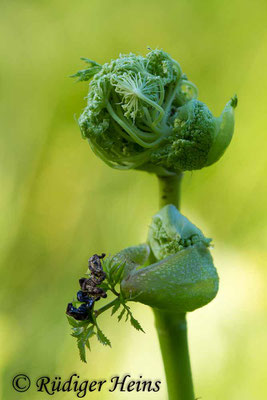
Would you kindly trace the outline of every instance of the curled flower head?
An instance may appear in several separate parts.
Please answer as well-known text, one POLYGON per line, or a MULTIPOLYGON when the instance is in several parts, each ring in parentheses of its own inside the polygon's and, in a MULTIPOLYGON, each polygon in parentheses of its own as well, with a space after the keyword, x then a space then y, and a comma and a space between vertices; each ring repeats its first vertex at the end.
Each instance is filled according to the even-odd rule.
POLYGON ((79 80, 91 80, 87 100, 87 105, 79 119, 79 124, 83 137, 88 139, 91 147, 96 154, 111 167, 119 169, 141 169, 167 175, 181 171, 199 169, 211 164, 219 159, 230 142, 233 132, 234 125, 233 110, 237 103, 236 98, 229 102, 220 118, 214 118, 205 104, 197 100, 198 91, 195 85, 182 72, 180 65, 169 55, 162 50, 152 50, 144 57, 134 54, 122 55, 117 59, 102 65, 85 58, 90 68, 80 71, 74 75, 79 80))

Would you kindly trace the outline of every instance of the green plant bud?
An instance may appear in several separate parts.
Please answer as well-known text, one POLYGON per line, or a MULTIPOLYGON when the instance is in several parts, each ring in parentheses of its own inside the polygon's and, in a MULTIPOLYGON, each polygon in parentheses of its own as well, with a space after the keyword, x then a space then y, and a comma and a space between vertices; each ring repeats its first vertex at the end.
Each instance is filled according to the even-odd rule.
MULTIPOLYGON (((137 263, 131 262, 132 267, 128 268, 121 283, 121 292, 126 299, 140 302, 159 309, 172 310, 179 312, 185 312, 192 311, 207 304, 217 295, 219 279, 210 253, 208 249, 211 239, 206 238, 200 230, 178 211, 174 205, 166 205, 153 217, 148 236, 148 243, 155 257, 159 261, 145 267, 138 267, 137 263)), ((149 253, 144 247, 142 252, 147 256, 139 259, 140 263, 146 260, 149 253)), ((127 262, 129 266, 130 257, 127 262)))
POLYGON ((234 129, 234 110, 238 104, 237 96, 234 96, 226 105, 220 117, 216 119, 216 128, 213 134, 213 142, 209 152, 207 161, 206 166, 208 166, 218 161, 221 157, 230 143, 233 135, 234 129))
POLYGON ((153 165, 160 166, 166 170, 171 171, 179 171, 196 170, 210 165, 217 161, 223 154, 230 142, 234 131, 234 109, 237 104, 237 96, 228 102, 220 117, 214 117, 206 105, 202 102, 196 99, 192 99, 180 107, 177 108, 173 118, 173 126, 172 133, 167 136, 151 154, 149 162, 153 165))
POLYGON ((132 270, 121 282, 121 291, 125 299, 141 302, 154 308, 178 312, 181 313, 192 311, 207 304, 216 296, 218 289, 219 279, 209 251, 204 244, 200 242, 168 257, 163 260, 144 268, 132 270))
POLYGON ((161 260, 184 249, 192 244, 196 244, 200 242, 205 246, 208 247, 211 241, 211 239, 205 237, 199 228, 198 228, 193 224, 184 216, 180 213, 174 205, 166 205, 152 218, 152 222, 149 229, 148 238, 148 242, 156 259, 161 260))
POLYGON ((153 164, 161 166, 170 171, 183 171, 199 169, 203 168, 207 161, 207 157, 212 144, 212 136, 216 126, 214 117, 206 105, 202 102, 196 99, 192 99, 180 107, 177 108, 173 118, 173 128, 171 132, 154 151, 151 155, 150 160, 153 164))
POLYGON ((198 100, 198 88, 186 78, 178 62, 162 50, 156 49, 150 51, 145 57, 131 53, 120 55, 117 59, 103 65, 89 59, 82 59, 88 64, 88 68, 80 71, 73 75, 79 81, 86 81, 90 80, 87 104, 78 121, 83 138, 88 140, 93 152, 112 168, 123 170, 134 169, 139 169, 165 176, 183 171, 199 169, 211 164, 219 159, 229 144, 233 133, 233 111, 237 103, 236 97, 227 105, 221 117, 215 118, 204 103, 198 100))

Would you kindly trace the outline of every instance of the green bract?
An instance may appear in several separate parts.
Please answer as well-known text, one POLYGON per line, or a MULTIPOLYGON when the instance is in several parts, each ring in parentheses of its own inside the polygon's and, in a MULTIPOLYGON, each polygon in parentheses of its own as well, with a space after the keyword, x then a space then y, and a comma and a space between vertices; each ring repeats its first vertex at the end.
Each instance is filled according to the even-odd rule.
POLYGON ((230 142, 233 133, 234 123, 233 111, 237 103, 236 97, 229 102, 220 118, 214 118, 205 104, 197 100, 198 92, 196 86, 182 73, 180 65, 162 50, 152 50, 145 57, 133 54, 122 55, 117 59, 102 65, 88 59, 84 59, 90 67, 73 75, 82 81, 91 80, 87 100, 87 105, 79 119, 79 124, 83 137, 87 138, 95 154, 113 168, 122 169, 137 168, 161 174, 176 173, 180 171, 199 169, 211 164, 219 159, 230 142))
POLYGON ((219 279, 210 253, 205 245, 198 243, 168 257, 163 260, 139 269, 134 269, 121 281, 121 292, 126 299, 142 303, 158 309, 162 309, 179 313, 189 312, 208 304, 217 295, 219 279))
MULTIPOLYGON (((144 267, 139 267, 132 262, 132 266, 126 270, 121 284, 121 291, 125 299, 141 302, 155 308, 183 313, 197 309, 207 304, 216 296, 218 290, 219 280, 208 246, 212 240, 204 237, 202 232, 185 217, 172 205, 167 205, 158 212, 153 218, 148 237, 148 243, 155 257, 159 261, 144 267)), ((144 252, 145 248, 138 247, 144 252)), ((146 250, 147 258, 149 253, 146 250)))

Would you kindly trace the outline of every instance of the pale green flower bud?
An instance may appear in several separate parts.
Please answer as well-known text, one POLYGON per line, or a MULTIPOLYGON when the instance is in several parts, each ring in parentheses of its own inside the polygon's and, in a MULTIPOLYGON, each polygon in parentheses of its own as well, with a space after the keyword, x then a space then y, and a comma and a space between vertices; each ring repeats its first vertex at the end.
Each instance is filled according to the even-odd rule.
POLYGON ((179 212, 173 205, 167 205, 154 216, 150 229, 148 240, 150 246, 155 256, 159 261, 145 267, 141 267, 133 266, 133 268, 128 269, 121 283, 121 291, 125 299, 130 300, 137 301, 155 308, 174 311, 182 313, 192 311, 209 303, 216 295, 218 290, 219 280, 210 252, 208 248, 211 239, 207 239, 200 230, 183 216, 179 212))
POLYGON ((167 205, 160 210, 152 219, 152 223, 150 226, 148 236, 148 242, 157 260, 162 260, 168 256, 176 253, 200 241, 205 246, 209 246, 211 239, 205 237, 201 231, 177 210, 175 206, 171 205, 167 205))

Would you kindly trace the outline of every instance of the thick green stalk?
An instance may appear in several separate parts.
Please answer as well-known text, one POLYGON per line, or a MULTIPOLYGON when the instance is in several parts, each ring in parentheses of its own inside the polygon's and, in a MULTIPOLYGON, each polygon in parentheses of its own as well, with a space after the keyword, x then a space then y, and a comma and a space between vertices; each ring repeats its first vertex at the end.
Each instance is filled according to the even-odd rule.
MULTIPOLYGON (((189 354, 187 335, 187 328, 186 315, 182 314, 154 309, 155 321, 165 370, 169 400, 194 400, 194 393, 189 354)), ((159 176, 160 202, 160 208, 168 204, 172 204, 179 208, 180 204, 180 186, 182 174, 178 175, 166 177, 159 176)))
POLYGON ((178 175, 162 176, 158 176, 159 186, 159 207, 161 208, 165 206, 165 205, 172 204, 175 206, 179 209, 180 207, 180 189, 182 177, 182 173, 178 175))

